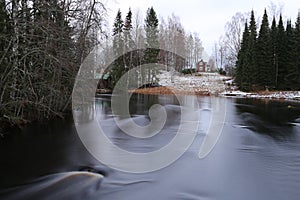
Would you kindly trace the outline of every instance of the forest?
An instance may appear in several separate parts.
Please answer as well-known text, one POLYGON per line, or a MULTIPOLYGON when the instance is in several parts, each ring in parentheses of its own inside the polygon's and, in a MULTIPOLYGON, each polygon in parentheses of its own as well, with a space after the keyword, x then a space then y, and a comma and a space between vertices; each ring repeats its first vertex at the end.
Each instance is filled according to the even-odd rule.
MULTIPOLYGON (((105 46, 107 41, 112 41, 113 52, 105 52, 109 55, 122 55, 111 64, 112 88, 123 74, 141 65, 149 63, 157 63, 167 66, 173 66, 179 72, 184 72, 195 68, 195 64, 202 58, 204 50, 199 34, 187 31, 181 23, 179 17, 173 14, 167 18, 160 17, 153 7, 149 8, 144 16, 139 11, 133 13, 130 8, 124 17, 120 10, 116 13, 113 25, 108 28, 108 14, 106 5, 100 0, 87 1, 83 0, 0 0, 0 7, 0 127, 8 125, 21 125, 36 121, 46 120, 55 117, 62 117, 71 111, 72 93, 75 79, 81 64, 87 56, 98 45, 105 46), (129 46, 137 50, 123 54, 122 51, 129 46), (169 49, 183 56, 179 56, 161 49, 169 49), (147 50, 141 50, 143 45, 147 50)), ((242 14, 237 13, 227 25, 225 39, 219 49, 216 48, 216 56, 209 57, 208 64, 212 66, 216 64, 215 68, 226 66, 233 68, 235 81, 241 90, 247 91, 259 89, 286 90, 296 90, 300 88, 300 12, 294 26, 289 19, 285 25, 281 16, 278 22, 274 19, 270 26, 266 11, 264 15, 260 29, 257 34, 257 24, 252 10, 250 21, 245 23, 243 35, 239 25, 244 19, 242 14)), ((132 76, 137 81, 149 83, 157 83, 157 69, 149 69, 141 72, 142 68, 137 68, 132 76)))
MULTIPOLYGON (((119 55, 124 55, 116 59, 110 69, 110 75, 112 76, 113 84, 109 87, 113 87, 122 75, 130 70, 135 75, 131 75, 131 78, 139 82, 148 83, 158 83, 157 73, 158 73, 157 69, 144 69, 139 66, 151 63, 158 63, 167 67, 166 71, 171 69, 166 66, 173 66, 175 71, 184 72, 188 69, 195 69, 195 65, 202 58, 204 49, 198 34, 186 31, 180 21, 180 18, 174 14, 166 20, 163 18, 158 19, 158 15, 152 6, 147 11, 144 23, 141 19, 139 11, 134 16, 130 8, 123 21, 121 10, 119 10, 114 21, 112 37, 113 43, 113 52, 110 54, 119 55), (124 49, 130 49, 134 49, 134 51, 124 54, 124 49)), ((107 52, 107 56, 111 53, 107 52)))
MULTIPOLYGON (((117 14, 111 32, 107 26, 109 17, 106 6, 99 0, 86 1, 82 0, 53 0, 49 1, 31 0, 1 0, 0 5, 0 49, 0 127, 4 125, 19 125, 49 119, 55 117, 64 117, 64 113, 71 113, 71 97, 75 79, 81 64, 89 53, 98 45, 104 44, 111 38, 114 52, 106 52, 116 54, 125 46, 131 45, 138 49, 140 44, 146 45, 147 50, 143 51, 137 50, 123 56, 112 63, 113 85, 129 69, 142 64, 159 62, 163 64, 173 64, 179 72, 185 67, 191 67, 202 55, 203 50, 202 43, 197 33, 190 33, 184 30, 179 18, 173 15, 166 20, 158 18, 153 8, 149 8, 144 19, 139 12, 133 14, 130 8, 124 20, 120 11, 117 14), (179 48, 184 51, 186 59, 179 58, 169 52, 158 51, 158 49, 152 49, 153 45, 157 48, 168 46, 176 52, 179 48)), ((150 70, 148 72, 136 75, 149 79, 149 82, 157 82, 155 75, 156 71, 150 70)))
POLYGON ((93 47, 99 43, 99 38, 105 36, 104 29, 105 26, 106 10, 103 4, 97 0, 90 1, 80 0, 53 0, 49 1, 41 0, 0 0, 0 86, 0 118, 1 126, 7 125, 24 124, 37 120, 43 120, 58 116, 62 117, 70 109, 72 89, 80 64, 93 47))
POLYGON ((300 11, 294 26, 291 22, 292 21, 288 19, 285 26, 281 14, 277 23, 274 16, 271 26, 268 20, 268 15, 265 9, 260 28, 257 34, 257 25, 255 20, 254 11, 251 12, 251 16, 249 24, 246 22, 243 34, 242 36, 241 47, 238 53, 237 58, 235 72, 235 81, 239 88, 244 91, 263 90, 300 90, 300 11))

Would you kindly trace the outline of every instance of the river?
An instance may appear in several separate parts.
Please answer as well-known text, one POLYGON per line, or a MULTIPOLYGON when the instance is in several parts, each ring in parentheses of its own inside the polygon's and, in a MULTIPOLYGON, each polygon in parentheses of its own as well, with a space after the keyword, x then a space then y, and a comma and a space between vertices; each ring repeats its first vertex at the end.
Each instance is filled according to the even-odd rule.
MULTIPOLYGON (((211 123, 212 113, 211 104, 213 100, 209 97, 197 97, 199 120, 199 125, 195 131, 196 134, 191 144, 178 159, 163 168, 143 173, 131 173, 118 170, 103 164, 86 149, 79 137, 72 117, 61 120, 55 120, 45 123, 36 123, 29 126, 0 140, 0 199, 25 200, 61 199, 110 200, 151 200, 155 199, 164 200, 216 200, 264 200, 268 199, 277 200, 298 200, 300 195, 300 104, 296 102, 284 102, 265 100, 231 98, 221 99, 226 105, 226 114, 222 131, 215 146, 206 157, 199 159, 199 150, 211 123)), ((154 104, 160 104, 166 111, 167 119, 161 132, 149 138, 137 138, 124 134, 116 125, 111 107, 111 95, 103 95, 96 98, 95 103, 96 118, 107 136, 113 144, 132 152, 139 153, 152 152, 165 146, 174 139, 178 129, 182 112, 178 99, 174 96, 134 95, 130 101, 130 113, 136 123, 143 127, 149 123, 148 109, 154 104)), ((151 162, 142 164, 151 168, 151 162)), ((128 163, 130 167, 136 163, 128 163)))

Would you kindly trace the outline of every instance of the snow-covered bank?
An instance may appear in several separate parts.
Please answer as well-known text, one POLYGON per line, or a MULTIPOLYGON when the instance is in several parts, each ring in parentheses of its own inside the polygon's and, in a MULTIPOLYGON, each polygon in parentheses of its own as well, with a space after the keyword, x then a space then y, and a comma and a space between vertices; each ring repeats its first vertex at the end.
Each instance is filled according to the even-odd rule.
POLYGON ((286 100, 299 100, 300 102, 300 91, 278 91, 266 92, 250 93, 238 91, 226 91, 222 93, 219 95, 226 96, 232 96, 249 98, 253 98, 270 99, 276 99, 281 100, 279 99, 286 100))
POLYGON ((195 75, 185 75, 177 73, 173 73, 165 71, 161 71, 163 72, 159 75, 159 84, 164 87, 152 88, 147 88, 139 89, 132 91, 136 93, 153 94, 170 94, 174 93, 181 94, 211 95, 229 97, 252 98, 270 99, 287 100, 296 100, 300 101, 300 91, 277 91, 279 92, 271 91, 265 91, 254 93, 248 93, 237 90, 236 87, 232 86, 232 80, 228 77, 220 75, 217 73, 202 73, 195 75))
POLYGON ((197 94, 198 93, 203 94, 205 93, 211 95, 216 95, 221 93, 225 91, 225 86, 223 81, 226 80, 226 76, 222 76, 217 73, 203 73, 195 75, 187 75, 179 74, 177 73, 172 76, 171 72, 167 72, 165 71, 159 75, 159 84, 163 86, 167 87, 175 91, 184 91, 188 93, 192 93, 193 92, 197 94))

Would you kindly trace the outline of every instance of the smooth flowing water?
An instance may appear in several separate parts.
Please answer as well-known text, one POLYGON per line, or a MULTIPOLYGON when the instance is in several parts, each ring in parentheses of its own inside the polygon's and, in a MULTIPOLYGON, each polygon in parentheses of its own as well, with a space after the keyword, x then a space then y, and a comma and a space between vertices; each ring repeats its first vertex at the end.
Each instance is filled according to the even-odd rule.
MULTIPOLYGON (((208 97, 198 97, 199 108, 198 112, 200 117, 198 130, 192 144, 179 159, 167 167, 149 173, 128 173, 119 171, 104 165, 92 156, 84 146, 79 138, 72 118, 63 120, 54 120, 48 123, 35 124, 5 138, 0 139, 0 199, 49 199, 134 200, 173 199, 188 200, 212 199, 231 200, 253 200, 280 199, 298 200, 300 195, 300 104, 296 102, 281 102, 261 100, 226 98, 226 116, 222 133, 217 143, 209 155, 202 159, 198 157, 199 150, 211 121, 212 111, 211 107, 212 99, 208 97)), ((96 116, 106 135, 113 143, 123 149, 137 153, 144 153, 151 152, 164 147, 175 137, 180 122, 181 108, 177 98, 173 96, 135 95, 130 100, 130 112, 135 122, 141 126, 149 124, 148 110, 154 104, 161 104, 166 111, 167 119, 161 132, 152 137, 140 139, 124 134, 116 125, 111 108, 111 96, 104 95, 97 98, 95 102, 96 116)), ((152 163, 143 163, 150 166, 152 163)))

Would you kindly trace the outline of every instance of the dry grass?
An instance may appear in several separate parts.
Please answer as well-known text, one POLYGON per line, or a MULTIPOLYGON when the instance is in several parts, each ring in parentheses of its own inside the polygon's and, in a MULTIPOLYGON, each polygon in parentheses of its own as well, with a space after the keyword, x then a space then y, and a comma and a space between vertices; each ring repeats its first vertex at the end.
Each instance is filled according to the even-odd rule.
POLYGON ((207 91, 203 91, 196 89, 198 88, 183 90, 179 90, 174 88, 162 86, 160 87, 148 88, 144 88, 132 90, 129 90, 129 92, 133 93, 144 94, 161 95, 175 95, 173 94, 182 95, 199 95, 203 96, 203 95, 207 96, 211 94, 207 91))

